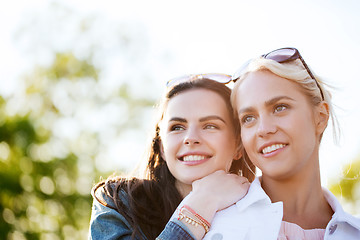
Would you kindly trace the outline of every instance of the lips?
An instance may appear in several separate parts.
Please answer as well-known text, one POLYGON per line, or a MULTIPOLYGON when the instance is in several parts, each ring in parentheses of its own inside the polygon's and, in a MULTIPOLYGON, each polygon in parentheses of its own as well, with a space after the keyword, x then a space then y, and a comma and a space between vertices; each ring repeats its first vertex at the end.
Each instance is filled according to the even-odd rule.
POLYGON ((181 160, 186 161, 199 161, 204 159, 207 157, 200 155, 190 155, 183 157, 183 159, 181 160))
POLYGON ((202 161, 211 157, 210 155, 200 154, 185 154, 177 158, 181 161, 186 162, 193 162, 202 161))
POLYGON ((279 143, 275 143, 277 144, 271 144, 261 148, 260 151, 260 153, 264 154, 268 154, 274 152, 287 146, 287 144, 279 143))

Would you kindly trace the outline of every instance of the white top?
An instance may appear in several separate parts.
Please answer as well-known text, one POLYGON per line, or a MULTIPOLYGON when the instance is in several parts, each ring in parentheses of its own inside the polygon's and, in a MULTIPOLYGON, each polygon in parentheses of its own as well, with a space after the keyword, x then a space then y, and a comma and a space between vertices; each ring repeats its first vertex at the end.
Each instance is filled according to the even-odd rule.
POLYGON ((283 221, 282 220, 280 231, 277 240, 323 240, 326 230, 324 229, 304 229, 302 228, 298 225, 294 223, 283 221))
MULTIPOLYGON (((246 196, 235 204, 221 211, 217 212, 212 222, 210 230, 204 237, 205 240, 242 240, 240 239, 253 240, 263 239, 270 240, 277 240, 280 230, 283 214, 283 203, 279 202, 271 203, 271 201, 262 188, 258 177, 250 186, 249 190, 246 196)), ((333 194, 323 187, 323 192, 326 199, 334 212, 332 218, 326 227, 324 239, 329 240, 335 239, 360 240, 360 219, 353 216, 343 211, 342 207, 333 194)))

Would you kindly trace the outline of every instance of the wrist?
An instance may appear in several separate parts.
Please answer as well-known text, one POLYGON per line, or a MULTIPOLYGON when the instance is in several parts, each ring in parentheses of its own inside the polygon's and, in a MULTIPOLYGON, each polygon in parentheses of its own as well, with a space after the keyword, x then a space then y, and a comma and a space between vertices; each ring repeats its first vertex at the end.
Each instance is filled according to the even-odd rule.
POLYGON ((178 211, 178 220, 183 220, 184 218, 185 222, 186 222, 196 227, 201 226, 205 231, 206 234, 209 230, 211 226, 211 224, 204 218, 193 209, 187 205, 183 205, 178 211))
POLYGON ((198 193, 192 192, 188 197, 183 203, 183 205, 186 205, 192 209, 198 214, 204 218, 208 223, 211 223, 213 219, 215 214, 218 210, 218 205, 214 198, 209 198, 209 194, 203 195, 202 193, 198 193))

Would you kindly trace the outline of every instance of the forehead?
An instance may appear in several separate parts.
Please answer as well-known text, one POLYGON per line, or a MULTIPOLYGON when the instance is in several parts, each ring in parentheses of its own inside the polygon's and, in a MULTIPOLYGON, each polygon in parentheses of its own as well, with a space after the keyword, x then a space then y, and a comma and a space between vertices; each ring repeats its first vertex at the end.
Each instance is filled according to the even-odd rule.
POLYGON ((167 105, 165 112, 165 116, 184 116, 192 114, 193 115, 199 115, 199 116, 212 114, 223 115, 229 115, 230 112, 226 105, 225 100, 217 93, 213 91, 205 89, 190 89, 175 96, 170 99, 167 105))
POLYGON ((300 97, 305 98, 305 96, 301 90, 300 86, 295 82, 281 77, 274 74, 269 71, 257 71, 249 73, 247 77, 242 81, 237 90, 237 105, 251 105, 252 102, 266 101, 274 97, 283 96, 300 97))

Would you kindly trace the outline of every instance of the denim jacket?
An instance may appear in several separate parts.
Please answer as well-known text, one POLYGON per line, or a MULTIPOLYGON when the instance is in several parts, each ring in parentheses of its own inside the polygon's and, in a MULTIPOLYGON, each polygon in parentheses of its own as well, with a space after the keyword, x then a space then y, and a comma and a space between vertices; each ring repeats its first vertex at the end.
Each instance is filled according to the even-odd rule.
MULTIPOLYGON (((107 206, 105 206, 96 199, 95 198, 93 202, 92 211, 89 229, 89 233, 88 240, 100 240, 109 239, 113 240, 117 239, 126 240, 131 240, 131 236, 133 229, 129 222, 125 218, 125 217, 115 210, 109 206, 115 206, 113 201, 108 197, 101 193, 100 197, 104 200, 107 206)), ((176 219, 172 219, 172 220, 168 222, 161 234, 155 239, 160 240, 191 240, 195 239, 186 226, 181 222, 176 219)), ((128 200, 128 196, 123 190, 120 195, 120 196, 125 206, 129 206, 128 200)), ((139 236, 135 236, 135 240, 142 239, 149 240, 142 232, 139 236)), ((95 192, 100 192, 99 189, 95 192)))

